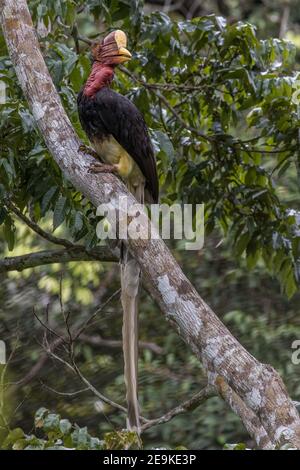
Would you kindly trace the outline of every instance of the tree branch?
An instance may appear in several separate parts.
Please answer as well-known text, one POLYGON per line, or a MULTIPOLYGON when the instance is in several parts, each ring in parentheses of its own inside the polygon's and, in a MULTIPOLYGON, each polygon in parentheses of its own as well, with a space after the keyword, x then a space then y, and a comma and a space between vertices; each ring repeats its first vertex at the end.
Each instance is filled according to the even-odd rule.
POLYGON ((175 417, 180 414, 193 410, 209 398, 216 395, 214 388, 208 385, 205 388, 196 394, 190 399, 177 406, 160 417, 155 419, 150 420, 143 425, 142 426, 142 432, 154 426, 168 422, 175 417))
POLYGON ((46 240, 52 243, 56 244, 61 245, 67 248, 75 247, 73 243, 67 240, 56 237, 49 233, 43 230, 40 226, 30 219, 17 208, 10 200, 6 199, 5 201, 5 205, 21 220, 30 228, 41 237, 46 240))
POLYGON ((56 394, 60 396, 69 397, 71 397, 76 396, 89 390, 89 388, 87 387, 83 389, 72 392, 62 392, 55 389, 46 385, 46 384, 41 381, 41 383, 42 387, 51 392, 56 394))
POLYGON ((110 252, 108 247, 98 247, 91 250, 87 250, 82 246, 73 246, 75 248, 54 250, 47 250, 34 253, 26 254, 14 257, 7 257, 0 261, 0 272, 18 271, 22 271, 26 269, 49 264, 58 263, 64 263, 76 261, 90 261, 115 262, 119 260, 110 252))
MULTIPOLYGON (((47 347, 45 347, 45 350, 48 355, 65 366, 71 371, 77 375, 80 379, 93 394, 103 402, 118 410, 127 415, 127 409, 121 405, 117 403, 105 396, 96 389, 81 372, 74 360, 72 364, 62 358, 56 354, 50 349, 47 347)), ((141 422, 147 422, 147 420, 141 417, 141 422)))
MULTIPOLYGON (((150 420, 140 415, 140 419, 143 424, 141 428, 143 432, 154 426, 168 422, 178 415, 195 409, 202 403, 209 398, 216 395, 215 389, 208 385, 205 388, 196 394, 190 399, 184 402, 158 418, 150 420)), ((46 347, 45 350, 50 356, 67 367, 67 368, 75 373, 86 386, 86 389, 75 392, 59 392, 43 384, 43 386, 47 388, 54 393, 66 396, 73 396, 88 390, 92 392, 95 396, 105 403, 122 412, 127 414, 127 409, 103 395, 90 383, 86 377, 82 374, 75 361, 71 364, 55 354, 54 354, 52 350, 46 347)))

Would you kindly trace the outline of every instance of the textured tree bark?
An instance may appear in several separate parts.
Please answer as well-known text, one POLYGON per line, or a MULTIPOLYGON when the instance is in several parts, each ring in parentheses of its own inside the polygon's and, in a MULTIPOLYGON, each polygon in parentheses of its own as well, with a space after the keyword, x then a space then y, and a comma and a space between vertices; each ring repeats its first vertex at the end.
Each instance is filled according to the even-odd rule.
MULTIPOLYGON (((239 344, 206 303, 202 299, 188 280, 161 239, 143 240, 128 239, 128 245, 131 253, 139 263, 146 282, 152 296, 158 303, 162 312, 202 362, 207 371, 209 383, 214 385, 217 378, 221 376, 251 411, 249 419, 255 414, 262 425, 256 429, 263 434, 256 437, 262 448, 268 438, 272 444, 279 446, 287 443, 296 448, 300 448, 300 421, 298 412, 289 397, 281 378, 271 366, 260 363, 239 344)), ((96 206, 102 203, 109 203, 118 210, 118 197, 126 196, 130 205, 136 201, 127 191, 123 183, 111 174, 94 175, 87 172, 92 158, 77 152, 80 142, 63 108, 43 59, 25 0, 0 0, 1 22, 8 49, 20 83, 42 135, 53 157, 67 178, 96 206)), ((143 230, 148 228, 146 223, 143 230)))
POLYGON ((240 417, 244 424, 249 434, 253 439, 259 449, 268 450, 274 449, 274 446, 270 440, 265 430, 262 426, 259 419, 255 413, 247 407, 243 401, 233 390, 226 382, 222 377, 218 377, 215 381, 215 385, 220 395, 224 400, 236 414, 240 417))

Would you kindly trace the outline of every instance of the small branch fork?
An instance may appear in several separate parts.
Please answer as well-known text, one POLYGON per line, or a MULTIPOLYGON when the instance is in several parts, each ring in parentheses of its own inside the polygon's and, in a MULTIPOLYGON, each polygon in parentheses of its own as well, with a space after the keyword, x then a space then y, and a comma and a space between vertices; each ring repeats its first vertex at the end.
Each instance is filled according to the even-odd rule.
POLYGON ((37 224, 20 211, 9 199, 5 199, 5 206, 9 209, 22 221, 37 234, 42 238, 54 244, 62 245, 66 248, 74 248, 74 244, 68 240, 56 237, 49 233, 45 231, 37 224))
POLYGON ((196 394, 190 399, 185 401, 158 418, 153 419, 149 420, 144 424, 142 426, 142 431, 145 431, 151 427, 169 422, 171 420, 175 417, 181 414, 194 410, 208 399, 214 396, 216 396, 216 392, 212 386, 208 385, 201 390, 201 391, 196 394))
MULTIPOLYGON (((73 392, 60 392, 42 383, 45 388, 54 393, 65 396, 71 396, 88 391, 92 392, 98 399, 115 409, 127 415, 127 409, 123 406, 107 397, 97 390, 94 386, 82 373, 76 362, 74 351, 74 344, 80 337, 91 322, 120 292, 118 289, 114 294, 107 299, 86 321, 81 327, 77 328, 76 332, 72 333, 69 323, 69 314, 65 312, 62 300, 62 295, 60 295, 60 301, 61 311, 65 324, 67 335, 63 336, 58 332, 52 329, 48 324, 43 322, 34 311, 35 317, 44 329, 43 343, 41 345, 46 355, 52 358, 64 366, 78 377, 86 387, 84 389, 73 392), (60 345, 63 345, 68 354, 69 360, 66 360, 53 351, 60 345), (48 334, 57 337, 51 344, 48 340, 48 334)), ((190 399, 177 406, 158 418, 150 420, 141 416, 142 432, 154 426, 168 422, 178 415, 193 410, 207 399, 217 394, 212 386, 207 386, 202 390, 190 399)), ((15 384, 24 383, 24 379, 15 384)), ((62 291, 62 279, 61 281, 60 293, 62 291)), ((31 372, 31 379, 33 374, 31 372)))
POLYGON ((54 251, 43 251, 38 253, 34 253, 13 258, 5 258, 4 260, 0 260, 0 272, 5 271, 26 269, 27 268, 58 261, 57 260, 61 259, 61 262, 67 261, 88 260, 93 260, 93 259, 112 262, 117 261, 117 257, 113 254, 108 246, 94 248, 89 250, 84 245, 77 245, 65 239, 57 237, 44 230, 35 222, 20 211, 10 199, 6 198, 4 202, 5 206, 10 210, 37 235, 52 244, 63 246, 66 250, 54 251))

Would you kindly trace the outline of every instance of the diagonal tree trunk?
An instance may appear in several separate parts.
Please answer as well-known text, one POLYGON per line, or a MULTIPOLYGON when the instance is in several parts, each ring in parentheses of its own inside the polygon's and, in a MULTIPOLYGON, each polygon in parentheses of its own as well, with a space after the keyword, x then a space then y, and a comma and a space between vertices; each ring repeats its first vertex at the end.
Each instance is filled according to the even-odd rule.
MULTIPOLYGON (((268 438, 273 445, 280 446, 287 443, 296 448, 300 448, 300 422, 299 415, 288 395, 285 387, 277 372, 271 366, 260 363, 242 347, 199 295, 181 270, 162 240, 139 240, 129 239, 128 244, 131 253, 139 263, 148 288, 152 296, 158 303, 162 312, 202 362, 207 372, 209 383, 213 385, 222 378, 250 410, 248 419, 244 412, 241 416, 244 422, 253 418, 254 413, 262 427, 257 426, 256 442, 263 448, 268 438)), ((1 22, 8 49, 21 86, 49 150, 65 175, 96 207, 100 204, 109 202, 117 211, 118 197, 127 196, 129 205, 136 201, 117 178, 110 174, 93 175, 87 172, 91 161, 89 157, 78 152, 80 142, 63 108, 43 59, 27 5, 25 0, 0 0, 1 22)), ((146 223, 143 230, 148 228, 146 223)))

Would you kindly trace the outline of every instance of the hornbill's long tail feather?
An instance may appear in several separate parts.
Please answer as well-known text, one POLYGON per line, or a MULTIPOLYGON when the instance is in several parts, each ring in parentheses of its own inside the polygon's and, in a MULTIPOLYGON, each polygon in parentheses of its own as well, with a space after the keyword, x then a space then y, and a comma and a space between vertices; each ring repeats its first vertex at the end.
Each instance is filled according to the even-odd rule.
MULTIPOLYGON (((140 268, 137 262, 131 255, 127 246, 123 245, 123 253, 121 263, 121 299, 123 310, 123 343, 124 365, 124 373, 126 388, 127 412, 127 428, 140 434, 139 404, 138 401, 138 294, 140 278, 140 268)), ((139 185, 136 189, 127 184, 128 188, 135 196, 139 203, 144 203, 144 185, 139 185)))
POLYGON ((131 256, 126 246, 125 248, 124 257, 121 264, 121 299, 123 310, 123 343, 124 365, 124 372, 126 388, 127 412, 127 428, 140 434, 139 406, 138 401, 138 316, 137 301, 140 273, 140 269, 138 263, 131 256))

